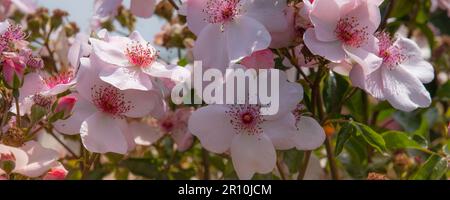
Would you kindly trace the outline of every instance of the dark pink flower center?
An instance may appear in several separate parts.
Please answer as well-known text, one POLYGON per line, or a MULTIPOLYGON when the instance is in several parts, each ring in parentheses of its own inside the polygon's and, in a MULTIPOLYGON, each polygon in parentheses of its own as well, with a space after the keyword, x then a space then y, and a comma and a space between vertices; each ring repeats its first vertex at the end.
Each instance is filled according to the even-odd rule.
POLYGON ((406 59, 406 55, 404 55, 401 48, 395 45, 391 37, 388 33, 382 32, 383 33, 379 33, 376 35, 379 41, 379 49, 378 56, 379 56, 384 59, 383 60, 383 64, 391 68, 396 66, 398 65, 406 59))
POLYGON ((235 16, 239 14, 240 10, 239 5, 240 0, 208 0, 207 4, 206 2, 206 8, 202 10, 207 14, 208 18, 206 20, 207 22, 215 24, 216 23, 224 23, 233 20, 235 16))
POLYGON ((44 82, 50 89, 53 88, 58 85, 62 84, 66 84, 70 83, 73 79, 74 77, 74 73, 71 71, 67 71, 69 72, 61 72, 60 74, 46 78, 45 77, 44 82))
POLYGON ((238 134, 243 132, 249 135, 257 135, 263 132, 260 126, 260 125, 264 120, 261 114, 260 113, 260 106, 254 105, 234 105, 230 107, 230 109, 226 112, 230 117, 231 118, 230 122, 233 127, 236 131, 237 135, 238 134))
POLYGON ((97 108, 106 113, 116 116, 121 116, 132 108, 133 108, 130 101, 125 101, 125 98, 123 93, 122 93, 116 88, 112 86, 95 86, 91 88, 91 94, 93 103, 95 104, 97 108))
POLYGON ((337 38, 346 45, 358 48, 362 46, 368 39, 367 26, 361 26, 358 20, 354 17, 347 17, 339 20, 336 27, 335 32, 337 38))
POLYGON ((155 62, 158 56, 158 53, 156 49, 149 44, 143 44, 137 41, 133 41, 128 47, 125 51, 125 55, 126 55, 130 63, 134 65, 135 66, 141 67, 145 67, 149 66, 154 62, 155 62))

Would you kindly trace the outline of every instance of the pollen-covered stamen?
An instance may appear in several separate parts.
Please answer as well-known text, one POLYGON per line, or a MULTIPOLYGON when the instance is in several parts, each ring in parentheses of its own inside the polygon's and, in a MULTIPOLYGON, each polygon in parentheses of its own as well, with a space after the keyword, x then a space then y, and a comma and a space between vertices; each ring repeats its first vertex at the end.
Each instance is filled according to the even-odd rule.
POLYGON ((20 40, 24 40, 26 37, 26 33, 22 30, 22 26, 18 25, 15 25, 11 24, 8 28, 1 36, 2 39, 11 42, 20 40))
POLYGON ((130 43, 125 51, 125 54, 132 65, 140 67, 145 67, 149 66, 154 62, 155 62, 158 56, 158 51, 148 43, 146 44, 136 41, 134 41, 130 43))
POLYGON ((379 51, 378 56, 379 56, 384 59, 383 60, 383 65, 390 67, 388 68, 392 68, 398 65, 406 59, 406 55, 404 54, 403 53, 401 48, 395 45, 393 40, 389 34, 385 32, 380 32, 382 33, 377 33, 376 36, 378 38, 379 42, 379 51))
POLYGON ((95 86, 91 88, 91 96, 93 102, 97 108, 104 112, 112 115, 121 117, 125 113, 129 111, 133 107, 130 101, 126 101, 123 93, 121 93, 118 89, 111 86, 99 86, 95 85, 95 86))
POLYGON ((335 32, 337 38, 346 45, 353 47, 359 48, 360 47, 368 40, 368 35, 369 35, 367 31, 368 27, 366 26, 361 26, 358 20, 354 17, 347 17, 339 20, 336 27, 335 32))
POLYGON ((226 113, 231 117, 230 122, 236 131, 237 135, 238 134, 243 132, 249 135, 258 135, 262 133, 262 129, 259 125, 264 121, 263 117, 260 112, 260 106, 256 105, 234 105, 230 107, 230 108, 226 113))
POLYGON ((44 79, 44 83, 46 84, 49 89, 53 88, 58 85, 63 84, 67 84, 71 82, 74 78, 74 73, 71 71, 67 71, 69 72, 62 72, 57 75, 49 77, 44 79))
POLYGON ((208 21, 207 22, 215 24, 216 23, 224 23, 233 20, 235 16, 239 14, 240 12, 240 8, 239 4, 240 0, 208 0, 207 4, 206 2, 206 8, 202 11, 207 14, 208 18, 204 20, 208 21))
POLYGON ((23 30, 22 32, 22 27, 20 25, 16 25, 10 24, 9 26, 4 33, 0 35, 0 52, 9 51, 9 50, 15 43, 13 42, 25 40, 26 36, 27 36, 25 32, 23 30))
POLYGON ((56 97, 52 96, 45 96, 41 94, 37 94, 33 95, 32 99, 34 103, 35 104, 40 106, 46 109, 49 109, 54 101, 55 101, 56 97))

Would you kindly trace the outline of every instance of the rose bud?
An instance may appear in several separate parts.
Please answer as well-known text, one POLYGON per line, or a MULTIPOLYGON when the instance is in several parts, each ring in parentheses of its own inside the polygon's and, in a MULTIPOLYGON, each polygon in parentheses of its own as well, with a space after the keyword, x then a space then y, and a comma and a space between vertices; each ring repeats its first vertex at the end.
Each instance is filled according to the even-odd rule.
POLYGON ((20 82, 18 83, 14 83, 14 76, 18 76, 16 77, 20 79, 18 80, 22 80, 24 73, 26 65, 25 64, 22 60, 21 57, 14 54, 10 55, 6 55, 4 60, 3 61, 3 77, 6 83, 10 86, 16 89, 20 87, 20 82))
POLYGON ((69 117, 74 106, 77 100, 76 97, 72 96, 68 96, 60 98, 58 102, 54 112, 57 113, 62 112, 64 113, 63 118, 65 118, 69 117))
POLYGON ((43 178, 43 180, 64 180, 66 177, 68 173, 68 172, 61 164, 56 167, 54 167, 48 172, 47 173, 43 178))

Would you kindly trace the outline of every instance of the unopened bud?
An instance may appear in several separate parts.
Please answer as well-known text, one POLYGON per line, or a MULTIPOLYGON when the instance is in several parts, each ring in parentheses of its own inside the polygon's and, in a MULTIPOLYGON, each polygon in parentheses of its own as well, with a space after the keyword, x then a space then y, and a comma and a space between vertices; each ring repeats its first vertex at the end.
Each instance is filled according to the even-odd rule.
POLYGON ((71 96, 67 96, 59 99, 58 103, 55 109, 55 113, 63 112, 64 113, 63 118, 67 118, 70 115, 77 100, 76 97, 71 96))
POLYGON ((15 163, 16 159, 13 153, 9 152, 11 153, 0 153, 0 169, 1 169, 7 173, 5 174, 7 174, 11 173, 14 169, 15 167, 15 163))
POLYGON ((15 54, 10 54, 5 56, 5 58, 3 62, 3 77, 6 83, 11 87, 16 89, 20 87, 20 81, 22 80, 26 66, 21 57, 15 54), (19 80, 14 80, 17 78, 19 80))
POLYGON ((43 178, 43 180, 64 180, 66 177, 68 173, 68 171, 61 165, 62 166, 55 167, 50 170, 43 178))

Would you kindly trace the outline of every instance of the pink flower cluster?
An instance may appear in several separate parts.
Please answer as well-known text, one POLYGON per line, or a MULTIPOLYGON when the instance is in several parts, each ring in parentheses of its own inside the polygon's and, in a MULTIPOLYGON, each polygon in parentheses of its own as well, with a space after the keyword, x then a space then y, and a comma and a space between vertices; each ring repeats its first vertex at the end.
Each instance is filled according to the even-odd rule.
MULTIPOLYGON (((46 119, 57 132, 67 135, 79 135, 84 148, 90 152, 127 154, 139 145, 149 146, 166 136, 172 138, 179 152, 190 150, 197 137, 203 149, 230 157, 237 175, 241 179, 251 179, 255 173, 271 173, 277 166, 277 150, 313 150, 319 148, 327 138, 322 125, 301 106, 304 96, 304 89, 297 79, 290 81, 290 72, 275 68, 277 59, 297 65, 299 70, 312 69, 321 65, 348 76, 354 86, 360 88, 379 100, 387 100, 394 108, 404 111, 410 111, 431 105, 431 97, 424 84, 434 80, 434 70, 430 63, 425 60, 418 45, 412 40, 401 36, 393 37, 379 29, 381 21, 380 8, 381 0, 305 0, 297 5, 287 4, 287 0, 184 0, 178 13, 186 16, 187 26, 197 38, 191 50, 195 61, 202 61, 204 68, 222 71, 233 68, 246 69, 274 69, 271 73, 279 74, 279 81, 266 76, 266 82, 278 81, 280 104, 279 111, 272 115, 263 115, 262 110, 266 105, 262 103, 252 104, 206 104, 195 109, 189 105, 173 107, 167 93, 174 85, 177 73, 188 71, 187 67, 168 64, 160 59, 158 50, 136 30, 126 37, 112 34, 103 29, 90 36, 79 34, 68 51, 68 58, 71 68, 50 74, 43 70, 44 62, 35 56, 26 41, 27 37, 22 28, 7 21, 0 23, 0 53, 3 81, 18 95, 10 110, 18 118, 32 115, 37 105, 46 111, 46 119), (277 56, 274 51, 293 51, 290 58, 277 56)), ((33 140, 20 145, 0 144, 0 178, 8 178, 13 173, 32 178, 53 179, 64 179, 68 172, 58 161, 59 153, 43 147, 33 140)), ((114 16, 123 0, 95 0, 95 17, 102 20, 114 16)), ((137 16, 147 18, 152 16, 157 0, 131 0, 131 11, 137 16)), ((262 74, 254 74, 254 78, 261 78, 262 74)), ((222 85, 227 85, 229 80, 225 80, 222 85)))

